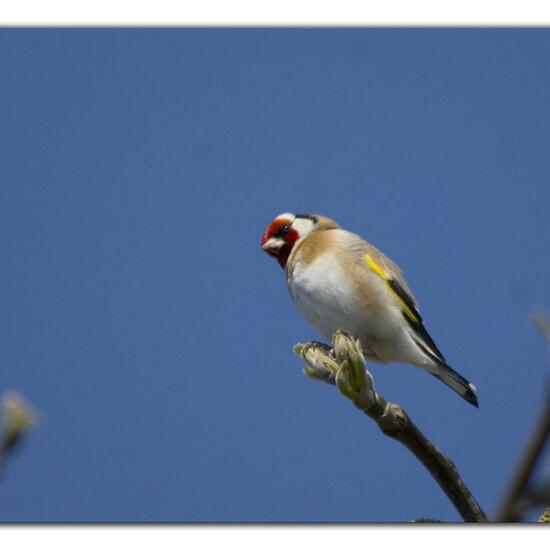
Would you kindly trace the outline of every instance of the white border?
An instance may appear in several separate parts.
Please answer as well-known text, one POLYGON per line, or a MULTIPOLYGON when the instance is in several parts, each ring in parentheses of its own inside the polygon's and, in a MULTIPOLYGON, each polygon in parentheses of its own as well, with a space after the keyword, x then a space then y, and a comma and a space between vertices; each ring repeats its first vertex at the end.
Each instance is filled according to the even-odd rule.
MULTIPOLYGON (((3 0, 0 15, 0 24, 6 26, 280 26, 543 26, 550 25, 550 2, 533 0, 511 1, 463 0, 454 4, 440 0, 387 0, 383 1, 353 0, 326 1, 282 0, 271 3, 259 0, 141 1, 101 0, 85 3, 74 0, 17 0, 9 3, 3 0)), ((73 548, 97 550, 98 546, 144 548, 159 547, 165 550, 181 547, 181 543, 197 543, 191 547, 203 548, 276 549, 283 547, 345 548, 373 546, 419 548, 441 548, 442 544, 447 549, 492 545, 505 538, 508 545, 524 546, 547 537, 547 528, 540 526, 499 527, 495 526, 364 526, 196 526, 148 527, 108 526, 80 527, 0 526, 3 548, 38 548, 50 542, 59 550, 73 548)))
POLYGON ((443 26, 504 26, 542 26, 550 24, 550 2, 543 0, 464 0, 452 2, 441 0, 275 0, 270 2, 263 0, 98 0, 87 2, 72 0, 3 0, 0 12, 0 24, 12 26, 72 26, 76 25, 91 26, 255 26, 259 25, 272 26, 340 26, 443 26))
POLYGON ((116 526, 77 527, 73 526, 55 527, 30 526, 0 527, 3 547, 23 549, 55 546, 56 550, 70 549, 93 550, 100 548, 130 548, 134 550, 156 548, 167 550, 183 548, 182 544, 191 544, 190 548, 216 548, 247 550, 279 550, 283 548, 314 548, 318 550, 340 548, 405 548, 413 550, 447 549, 484 548, 506 543, 506 547, 522 547, 536 543, 544 543, 548 536, 548 529, 541 525, 503 526, 446 526, 410 525, 378 526, 372 525, 338 526, 172 526, 140 527, 116 526))

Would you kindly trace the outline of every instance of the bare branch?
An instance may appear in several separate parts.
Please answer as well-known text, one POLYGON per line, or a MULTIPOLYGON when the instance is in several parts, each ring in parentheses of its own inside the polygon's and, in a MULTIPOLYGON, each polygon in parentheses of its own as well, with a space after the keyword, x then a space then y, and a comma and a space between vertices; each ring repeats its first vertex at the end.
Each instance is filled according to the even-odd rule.
MULTIPOLYGON (((544 448, 550 436, 550 392, 547 393, 542 412, 532 435, 521 458, 508 490, 496 515, 495 522, 518 522, 530 509, 530 499, 528 493, 528 485, 538 463, 544 448)), ((550 318, 541 310, 534 310, 530 317, 550 348, 550 318)))
POLYGON ((359 341, 348 337, 340 332, 336 332, 333 339, 334 346, 332 350, 324 344, 314 343, 294 346, 295 352, 307 363, 303 372, 311 377, 334 385, 364 413, 375 421, 383 433, 405 445, 425 467, 440 486, 461 516, 467 522, 486 522, 487 518, 478 503, 461 479, 453 462, 440 451, 414 424, 401 406, 387 401, 375 391, 372 375, 365 369, 365 361, 362 354, 359 341))
POLYGON ((530 480, 545 446, 550 435, 550 399, 546 405, 540 417, 534 432, 521 459, 506 495, 500 508, 496 515, 495 521, 500 522, 518 522, 525 514, 529 510, 527 490, 530 480))

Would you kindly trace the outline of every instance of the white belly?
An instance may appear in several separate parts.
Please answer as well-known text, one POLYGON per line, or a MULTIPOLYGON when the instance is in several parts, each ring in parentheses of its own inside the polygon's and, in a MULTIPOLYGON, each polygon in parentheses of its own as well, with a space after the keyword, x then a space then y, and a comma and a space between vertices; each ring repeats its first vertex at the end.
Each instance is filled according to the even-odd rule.
POLYGON ((351 333, 356 333, 359 328, 354 320, 356 316, 352 287, 328 255, 323 255, 310 264, 306 269, 301 269, 299 262, 288 281, 288 287, 291 295, 296 305, 307 321, 329 341, 336 330, 341 330, 351 333))
POLYGON ((416 364, 424 363, 426 359, 411 339, 403 323, 399 308, 388 295, 383 282, 373 275, 371 288, 372 294, 359 300, 357 290, 347 276, 329 254, 322 254, 303 269, 300 265, 299 260, 295 262, 294 268, 287 281, 290 293, 297 307, 308 322, 329 342, 336 331, 341 330, 360 339, 366 358, 382 363, 392 361, 416 364))

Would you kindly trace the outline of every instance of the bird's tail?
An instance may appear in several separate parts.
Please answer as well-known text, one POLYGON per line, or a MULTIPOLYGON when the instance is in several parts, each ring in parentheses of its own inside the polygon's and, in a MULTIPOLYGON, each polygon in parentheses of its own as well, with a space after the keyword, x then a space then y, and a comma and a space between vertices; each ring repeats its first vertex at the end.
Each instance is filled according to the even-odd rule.
POLYGON ((448 365, 445 363, 438 361, 436 368, 430 370, 429 372, 443 382, 467 401, 476 407, 478 407, 478 400, 475 386, 459 374, 448 365))

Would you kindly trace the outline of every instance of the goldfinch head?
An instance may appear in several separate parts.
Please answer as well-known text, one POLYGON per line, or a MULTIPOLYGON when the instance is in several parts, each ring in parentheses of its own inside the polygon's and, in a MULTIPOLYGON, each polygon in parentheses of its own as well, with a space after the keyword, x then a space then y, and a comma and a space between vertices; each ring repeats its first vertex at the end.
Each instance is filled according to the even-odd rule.
POLYGON ((336 223, 329 219, 319 215, 284 213, 274 218, 267 227, 263 234, 261 241, 261 248, 272 257, 276 258, 283 269, 285 268, 290 254, 296 242, 300 239, 305 237, 314 231, 322 229, 334 229, 339 227, 336 223))

